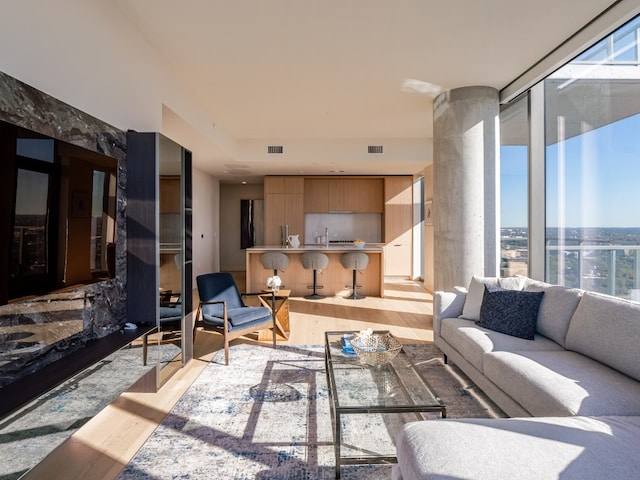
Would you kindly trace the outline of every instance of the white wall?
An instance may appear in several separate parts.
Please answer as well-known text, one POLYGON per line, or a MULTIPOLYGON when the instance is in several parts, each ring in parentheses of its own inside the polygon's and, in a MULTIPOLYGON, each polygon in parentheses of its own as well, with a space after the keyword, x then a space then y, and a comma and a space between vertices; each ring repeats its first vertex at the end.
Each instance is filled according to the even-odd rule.
POLYGON ((198 275, 208 273, 220 271, 220 259, 219 255, 220 239, 220 185, 219 180, 197 169, 193 169, 193 284, 195 289, 196 283, 195 279, 198 275))
POLYGON ((413 252, 412 259, 412 270, 411 279, 424 282, 424 272, 425 224, 423 216, 424 207, 424 190, 423 186, 424 182, 423 175, 424 171, 418 175, 414 175, 413 182, 413 217, 412 248, 413 252))
MULTIPOLYGON (((434 266, 434 232, 433 225, 425 225, 424 238, 424 276, 423 285, 425 289, 433 292, 435 287, 434 266)), ((424 201, 431 201, 433 198, 433 165, 431 164, 423 171, 425 186, 425 190, 424 201)), ((437 211, 432 213, 437 216, 437 211)))
MULTIPOLYGON (((174 73, 172 69, 131 25, 127 18, 120 14, 116 5, 108 0, 74 0, 56 1, 22 0, 7 4, 0 19, 0 71, 5 73, 122 130, 155 131, 162 133, 192 151, 194 167, 206 161, 208 153, 193 139, 215 143, 209 116, 200 108, 196 99, 190 97, 190 90, 174 73)), ((219 270, 219 181, 194 169, 194 275, 219 270)))
POLYGON ((220 255, 221 263, 220 267, 222 271, 241 271, 246 269, 246 251, 241 248, 241 243, 240 200, 245 199, 264 199, 263 193, 264 189, 262 184, 251 185, 223 184, 220 190, 220 225, 221 229, 220 248, 220 255))
POLYGON ((72 0, 56 1, 23 0, 4 5, 0 21, 0 70, 46 93, 123 130, 152 131, 160 132, 192 151, 195 167, 202 163, 203 149, 194 144, 194 138, 206 138, 211 145, 215 143, 212 120, 200 107, 197 99, 190 97, 190 89, 177 76, 171 68, 132 26, 128 19, 120 13, 115 3, 109 0, 72 0), (174 113, 187 121, 191 132, 163 130, 163 105, 168 106, 174 113))

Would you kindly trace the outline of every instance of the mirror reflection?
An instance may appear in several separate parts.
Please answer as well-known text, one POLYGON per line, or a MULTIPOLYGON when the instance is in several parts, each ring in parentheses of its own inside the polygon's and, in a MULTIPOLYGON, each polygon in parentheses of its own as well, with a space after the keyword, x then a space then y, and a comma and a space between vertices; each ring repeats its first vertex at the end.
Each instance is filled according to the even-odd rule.
POLYGON ((184 226, 183 205, 184 191, 182 174, 183 166, 183 150, 181 146, 160 135, 159 155, 158 159, 159 183, 159 298, 158 341, 160 346, 158 362, 161 368, 159 382, 159 386, 182 366, 182 341, 185 315, 183 299, 184 249, 183 238, 184 226))
POLYGON ((115 278, 115 243, 118 229, 116 223, 117 159, 0 120, 0 149, 3 153, 0 180, 0 266, 0 388, 4 388, 63 357, 88 341, 104 337, 120 328, 120 321, 96 297, 97 284, 115 278))

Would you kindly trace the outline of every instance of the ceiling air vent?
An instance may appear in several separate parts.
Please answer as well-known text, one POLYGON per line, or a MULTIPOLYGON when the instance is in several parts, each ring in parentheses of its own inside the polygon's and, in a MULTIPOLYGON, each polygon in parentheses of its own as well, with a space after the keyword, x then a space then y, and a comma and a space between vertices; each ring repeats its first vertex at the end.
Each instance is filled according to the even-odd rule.
POLYGON ((270 154, 283 154, 283 146, 268 146, 267 149, 267 153, 270 154))
POLYGON ((368 153, 371 154, 383 154, 383 146, 381 145, 369 145, 368 148, 368 153))

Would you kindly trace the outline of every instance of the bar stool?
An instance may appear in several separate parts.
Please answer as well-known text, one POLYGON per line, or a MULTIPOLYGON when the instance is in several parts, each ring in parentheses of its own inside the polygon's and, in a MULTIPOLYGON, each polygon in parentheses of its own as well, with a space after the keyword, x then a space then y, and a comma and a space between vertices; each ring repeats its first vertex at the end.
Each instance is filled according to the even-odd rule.
POLYGON ((261 261, 265 269, 272 269, 274 277, 278 275, 278 270, 285 270, 289 263, 289 257, 285 254, 281 252, 267 252, 261 255, 261 261))
POLYGON ((363 252, 350 252, 342 255, 341 259, 341 263, 344 268, 353 270, 352 293, 351 295, 344 298, 351 299, 362 299, 366 296, 358 295, 357 292, 356 274, 358 270, 362 270, 367 268, 369 260, 369 258, 367 254, 363 252))
MULTIPOLYGON (((318 288, 323 288, 322 286, 318 287, 317 282, 317 271, 326 268, 329 263, 329 258, 326 254, 319 252, 306 252, 301 255, 301 261, 304 269, 313 269, 313 294, 303 297, 309 299, 321 299, 326 297, 317 293, 318 288)), ((308 286, 307 288, 312 288, 308 286)))

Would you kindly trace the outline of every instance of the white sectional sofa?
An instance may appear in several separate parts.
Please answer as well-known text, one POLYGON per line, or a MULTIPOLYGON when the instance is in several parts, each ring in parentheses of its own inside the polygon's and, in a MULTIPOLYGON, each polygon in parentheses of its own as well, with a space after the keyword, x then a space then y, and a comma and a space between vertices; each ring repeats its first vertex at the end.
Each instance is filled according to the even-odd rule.
MULTIPOLYGON (((503 279, 474 277, 467 289, 459 288, 451 292, 436 292, 434 299, 434 339, 448 360, 460 367, 511 419, 452 419, 409 423, 397 436, 398 465, 394 467, 394 478, 408 480, 510 478, 535 479, 640 478, 640 325, 640 304, 604 295, 551 285, 522 277, 503 279), (501 314, 489 329, 478 325, 492 322, 490 308, 506 313, 523 298, 528 300, 539 299, 530 327, 532 340, 498 332, 511 330, 514 319, 501 314), (510 290, 494 297, 484 290, 510 290)), ((531 307, 522 307, 522 316, 531 318, 531 307)))

